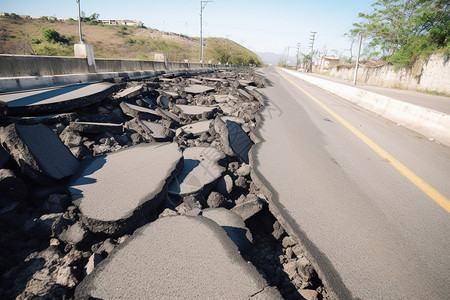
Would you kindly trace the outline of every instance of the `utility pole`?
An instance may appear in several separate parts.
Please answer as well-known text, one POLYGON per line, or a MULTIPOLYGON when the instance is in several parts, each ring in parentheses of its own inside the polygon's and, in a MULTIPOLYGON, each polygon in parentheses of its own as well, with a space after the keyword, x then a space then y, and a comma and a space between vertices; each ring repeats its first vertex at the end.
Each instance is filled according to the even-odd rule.
POLYGON ((212 1, 200 1, 200 37, 200 63, 203 63, 203 43, 202 28, 203 24, 202 19, 203 10, 206 6, 208 2, 214 2, 212 1))
POLYGON ((310 47, 311 46, 310 63, 310 72, 312 73, 313 58, 313 54, 314 48, 313 48, 314 46, 315 36, 317 32, 311 32, 312 36, 310 39, 311 41, 310 47))
POLYGON ((289 52, 290 48, 288 45, 287 50, 286 65, 286 69, 288 67, 289 59, 289 52))
POLYGON ((297 45, 297 49, 296 62, 296 70, 298 69, 299 65, 299 61, 300 45, 301 45, 298 41, 297 45))
POLYGON ((83 42, 82 38, 81 21, 80 4, 80 0, 75 0, 77 1, 78 9, 78 18, 79 32, 80 40, 80 44, 84 44, 84 40, 83 42))
POLYGON ((362 40, 362 34, 360 34, 360 38, 359 43, 358 52, 356 60, 355 70, 354 73, 353 84, 356 85, 357 78, 357 74, 359 65, 360 55, 362 40))

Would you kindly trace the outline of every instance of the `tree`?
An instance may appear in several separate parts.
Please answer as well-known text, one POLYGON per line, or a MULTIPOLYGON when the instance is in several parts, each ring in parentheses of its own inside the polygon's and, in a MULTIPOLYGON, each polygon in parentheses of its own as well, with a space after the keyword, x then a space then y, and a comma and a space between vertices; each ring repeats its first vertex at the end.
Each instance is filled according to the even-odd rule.
POLYGON ((361 34, 370 41, 368 46, 373 49, 374 53, 379 51, 393 63, 399 63, 404 66, 409 65, 415 60, 418 55, 427 53, 438 48, 448 48, 450 29, 450 20, 449 13, 450 5, 448 0, 379 0, 372 4, 373 12, 369 14, 361 13, 358 16, 363 19, 360 23, 353 24, 354 28, 350 31, 349 36, 355 36, 361 34))

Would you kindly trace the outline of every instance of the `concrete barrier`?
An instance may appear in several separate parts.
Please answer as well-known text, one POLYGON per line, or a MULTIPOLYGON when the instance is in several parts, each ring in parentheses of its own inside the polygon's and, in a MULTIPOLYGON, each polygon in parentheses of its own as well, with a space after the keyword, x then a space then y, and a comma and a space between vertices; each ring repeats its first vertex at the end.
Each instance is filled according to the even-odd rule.
POLYGON ((96 66, 97 72, 114 72, 137 71, 145 71, 166 70, 164 62, 151 61, 129 60, 107 59, 96 59, 96 66))
POLYGON ((438 141, 446 146, 450 146, 450 115, 388 97, 354 87, 330 81, 289 70, 282 69, 282 70, 299 78, 315 85, 377 114, 383 117, 413 130, 427 137, 438 141))
POLYGON ((87 61, 85 58, 73 57, 43 56, 15 55, 0 55, 0 77, 10 77, 33 76, 57 75, 70 74, 89 73, 87 61))
POLYGON ((95 59, 97 73, 90 73, 86 58, 72 57, 39 56, 21 55, 0 55, 0 92, 7 92, 51 86, 77 83, 93 81, 99 81, 122 77, 133 79, 155 76, 165 73, 184 73, 211 72, 215 70, 233 68, 236 66, 228 65, 218 65, 195 63, 167 62, 167 67, 164 62, 156 61, 127 60, 111 59, 95 59))

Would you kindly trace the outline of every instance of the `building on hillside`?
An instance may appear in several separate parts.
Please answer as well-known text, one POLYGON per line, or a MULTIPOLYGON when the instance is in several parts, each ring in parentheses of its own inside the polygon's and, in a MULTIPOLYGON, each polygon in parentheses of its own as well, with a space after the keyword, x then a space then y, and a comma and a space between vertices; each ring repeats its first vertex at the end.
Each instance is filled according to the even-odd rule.
POLYGON ((336 66, 339 64, 340 59, 336 57, 322 56, 321 58, 316 61, 316 66, 320 72, 327 71, 336 66))
POLYGON ((105 25, 118 25, 135 26, 141 27, 143 26, 143 22, 134 20, 99 20, 99 22, 105 25))

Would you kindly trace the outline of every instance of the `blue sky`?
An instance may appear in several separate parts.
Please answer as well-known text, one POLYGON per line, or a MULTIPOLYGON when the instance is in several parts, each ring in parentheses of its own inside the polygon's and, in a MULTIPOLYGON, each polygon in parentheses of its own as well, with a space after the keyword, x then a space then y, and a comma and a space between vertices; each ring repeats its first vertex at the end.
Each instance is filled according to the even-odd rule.
MULTIPOLYGON (((347 32, 352 28, 352 24, 358 21, 358 12, 371 12, 371 4, 376 0, 259 0, 216 0, 212 3, 208 3, 204 10, 203 17, 204 22, 203 33, 204 37, 226 37, 254 51, 263 52, 285 53, 287 47, 301 43, 301 52, 308 52, 310 31, 317 31, 315 48, 323 52, 326 46, 328 54, 334 54, 331 50, 335 49, 341 52, 348 48, 350 44, 343 34, 347 32)), ((99 14, 101 19, 133 19, 142 21, 147 27, 195 36, 200 36, 200 0, 193 0, 81 0, 81 10, 90 15, 95 12, 99 14)), ((0 11, 37 16, 53 16, 65 18, 70 17, 77 19, 77 7, 76 0, 0 0, 0 11)), ((291 54, 296 51, 291 48, 291 54)))

